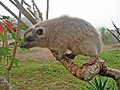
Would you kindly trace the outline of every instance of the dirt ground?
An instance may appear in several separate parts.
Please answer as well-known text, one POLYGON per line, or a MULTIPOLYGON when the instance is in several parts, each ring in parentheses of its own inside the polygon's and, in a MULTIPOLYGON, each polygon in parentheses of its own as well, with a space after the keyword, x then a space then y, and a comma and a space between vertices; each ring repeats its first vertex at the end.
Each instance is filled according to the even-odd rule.
MULTIPOLYGON (((23 59, 36 60, 55 60, 55 59, 51 53, 47 48, 42 48, 37 47, 30 49, 30 51, 23 53, 24 52, 20 53, 17 53, 16 58, 17 56, 17 58, 22 60, 23 59)), ((106 50, 114 50, 120 48, 120 44, 117 44, 113 45, 104 45, 103 47, 103 51, 106 50)))
POLYGON ((55 59, 50 51, 46 48, 34 47, 36 48, 32 48, 28 51, 24 53, 25 52, 20 52, 16 54, 16 56, 17 58, 22 60, 23 59, 36 60, 55 60, 55 59))

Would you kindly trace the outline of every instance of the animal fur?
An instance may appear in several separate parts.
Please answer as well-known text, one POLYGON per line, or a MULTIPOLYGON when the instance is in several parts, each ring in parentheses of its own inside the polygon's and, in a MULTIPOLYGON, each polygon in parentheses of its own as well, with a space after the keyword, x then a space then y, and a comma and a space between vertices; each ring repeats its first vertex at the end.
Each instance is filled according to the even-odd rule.
POLYGON ((77 55, 87 55, 91 57, 98 56, 98 55, 100 52, 102 47, 102 43, 100 34, 91 24, 84 20, 79 18, 75 18, 67 16, 62 16, 57 18, 45 21, 41 21, 31 27, 25 32, 23 41, 22 46, 22 47, 29 48, 38 46, 39 47, 47 47, 48 49, 57 50, 59 54, 59 59, 66 54, 66 50, 68 49, 70 50, 72 54, 77 55))

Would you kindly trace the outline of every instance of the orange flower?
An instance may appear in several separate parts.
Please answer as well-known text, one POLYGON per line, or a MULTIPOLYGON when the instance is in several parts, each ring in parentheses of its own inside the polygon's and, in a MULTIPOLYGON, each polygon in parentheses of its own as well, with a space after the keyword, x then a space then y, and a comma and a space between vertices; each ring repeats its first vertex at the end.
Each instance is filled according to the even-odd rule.
POLYGON ((6 20, 6 25, 9 30, 13 32, 13 30, 12 23, 8 20, 6 20))
POLYGON ((0 34, 3 34, 4 32, 4 28, 2 24, 2 22, 0 22, 0 34))

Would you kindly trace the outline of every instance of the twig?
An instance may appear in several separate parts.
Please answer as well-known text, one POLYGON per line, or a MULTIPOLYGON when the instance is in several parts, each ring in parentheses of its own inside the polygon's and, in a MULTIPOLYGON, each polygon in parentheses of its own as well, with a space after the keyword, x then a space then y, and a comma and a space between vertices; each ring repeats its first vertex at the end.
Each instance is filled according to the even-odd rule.
POLYGON ((9 8, 0 1, 0 4, 10 13, 18 20, 26 27, 28 28, 30 26, 28 26, 19 18, 12 12, 9 8))
POLYGON ((47 0, 47 5, 46 16, 46 21, 48 19, 49 11, 49 0, 47 0))
MULTIPOLYGON (((16 32, 16 36, 15 40, 13 53, 12 57, 12 61, 11 59, 10 63, 7 68, 7 79, 9 83, 10 80, 10 71, 13 65, 16 53, 17 47, 17 43, 19 34, 20 26, 20 21, 18 21, 18 30, 16 32)), ((19 18, 21 18, 21 9, 19 12, 19 18)), ((21 2, 22 2, 22 1, 21 0, 21 2)))
POLYGON ((112 20, 111 21, 116 30, 119 35, 120 35, 119 29, 118 28, 112 20))
POLYGON ((14 0, 20 11, 21 9, 22 12, 25 16, 32 24, 36 24, 38 22, 36 21, 35 20, 31 15, 32 14, 29 14, 27 10, 17 1, 19 0, 14 0))
POLYGON ((120 43, 119 37, 118 39, 117 37, 111 30, 107 29, 117 40, 119 43, 120 43))
MULTIPOLYGON (((42 21, 43 19, 42 14, 34 1, 35 0, 32 0, 33 5, 33 9, 35 5, 35 9, 36 7, 38 14, 39 12, 39 17, 42 21)), ((34 11, 35 13, 35 10, 34 11)))

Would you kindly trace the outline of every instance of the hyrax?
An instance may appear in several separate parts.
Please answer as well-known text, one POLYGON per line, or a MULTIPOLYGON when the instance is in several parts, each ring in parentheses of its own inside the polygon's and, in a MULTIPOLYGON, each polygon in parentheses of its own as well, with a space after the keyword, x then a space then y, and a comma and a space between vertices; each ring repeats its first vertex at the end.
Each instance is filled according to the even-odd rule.
POLYGON ((86 55, 90 56, 90 57, 95 59, 96 55, 97 57, 100 52, 102 46, 101 37, 99 33, 91 24, 84 20, 79 18, 75 18, 67 16, 62 16, 54 19, 43 21, 41 21, 31 27, 25 32, 22 45, 21 46, 21 47, 28 48, 37 47, 35 46, 41 47, 45 47, 51 50, 51 49, 54 50, 58 51, 58 55, 57 59, 62 59, 62 57, 66 55, 66 51, 67 49, 71 51, 71 56, 78 55, 86 55))

